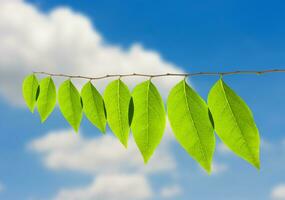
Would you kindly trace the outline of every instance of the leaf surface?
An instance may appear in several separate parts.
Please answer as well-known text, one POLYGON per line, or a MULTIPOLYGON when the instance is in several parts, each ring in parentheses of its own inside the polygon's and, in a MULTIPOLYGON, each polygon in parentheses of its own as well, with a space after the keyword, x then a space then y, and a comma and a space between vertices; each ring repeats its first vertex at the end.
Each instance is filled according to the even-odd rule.
POLYGON ((33 74, 31 74, 24 79, 22 87, 22 91, 24 99, 26 103, 26 104, 32 113, 34 112, 35 105, 37 100, 37 96, 39 85, 38 81, 35 75, 33 74))
POLYGON ((130 129, 129 120, 129 108, 131 99, 131 95, 129 90, 126 84, 119 79, 118 80, 112 81, 106 88, 104 92, 104 99, 107 115, 107 120, 110 127, 112 131, 124 146, 127 148, 130 129))
POLYGON ((148 80, 136 86, 133 91, 132 95, 134 106, 134 111, 133 118, 131 126, 135 141, 144 159, 146 164, 150 158, 154 152, 154 151, 159 144, 162 138, 164 131, 166 123, 166 116, 163 101, 157 89, 150 80, 148 80))
POLYGON ((47 77, 40 81, 40 93, 37 101, 37 105, 41 120, 43 122, 46 120, 53 110, 55 106, 56 102, 56 88, 54 83, 51 77, 47 77))
POLYGON ((239 156, 247 161, 257 168, 260 168, 259 152, 260 140, 258 130, 254 121, 253 116, 251 111, 244 101, 220 78, 212 88, 209 94, 208 99, 208 103, 214 122, 215 126, 215 130, 217 134, 224 143, 234 152, 239 156))
POLYGON ((70 79, 65 81, 61 84, 61 85, 58 91, 58 100, 60 109, 62 113, 65 118, 74 129, 77 133, 79 128, 82 117, 82 105, 80 95, 76 88, 73 84, 70 79))
POLYGON ((212 171, 211 170, 211 165, 215 147, 215 138, 213 128, 209 116, 208 109, 207 105, 203 99, 183 80, 176 85, 171 91, 168 97, 167 105, 169 121, 175 136, 178 141, 185 150, 208 172, 212 171))
POLYGON ((83 110, 86 116, 92 124, 96 126, 101 132, 105 133, 106 125, 106 119, 104 105, 103 99, 101 95, 89 80, 84 86, 81 91, 81 95, 83 103, 83 110))

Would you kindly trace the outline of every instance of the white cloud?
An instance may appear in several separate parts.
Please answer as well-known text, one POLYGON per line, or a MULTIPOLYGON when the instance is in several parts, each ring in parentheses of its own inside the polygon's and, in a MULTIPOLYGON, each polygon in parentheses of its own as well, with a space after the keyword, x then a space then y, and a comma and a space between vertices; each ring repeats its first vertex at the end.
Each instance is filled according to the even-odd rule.
POLYGON ((285 146, 285 140, 284 138, 282 142, 283 146, 285 146))
POLYGON ((274 200, 285 200, 285 184, 279 184, 281 185, 276 185, 278 186, 274 187, 271 193, 271 198, 274 200))
POLYGON ((89 186, 81 188, 69 189, 62 189, 59 193, 54 199, 55 200, 88 200, 100 199, 101 200, 118 200, 122 199, 127 200, 131 200, 135 199, 137 200, 148 199, 152 197, 153 193, 149 184, 147 180, 143 175, 139 174, 131 174, 133 175, 127 174, 129 175, 101 175, 97 177, 93 183, 89 186))
POLYGON ((23 1, 21 0, 1 0, 0 3, 0 4, 9 3, 15 3, 23 1))
POLYGON ((83 172, 90 174, 106 172, 112 173, 117 172, 122 172, 139 171, 147 173, 158 172, 165 172, 176 168, 176 163, 168 149, 168 139, 165 137, 147 166, 144 165, 140 154, 133 140, 130 140, 128 149, 126 149, 120 144, 118 140, 109 133, 101 137, 93 138, 85 138, 80 135, 82 134, 76 134, 71 130, 64 130, 62 131, 54 131, 41 138, 36 139, 29 144, 29 148, 34 151, 40 153, 43 157, 45 165, 49 168, 55 170, 69 170, 83 172))
POLYGON ((264 138, 261 138, 260 145, 261 149, 266 150, 270 150, 272 148, 272 144, 270 143, 271 142, 264 138))
POLYGON ((217 151, 222 154, 229 154, 231 151, 224 143, 220 142, 217 144, 217 151))
POLYGON ((212 170, 211 174, 215 175, 218 174, 225 172, 228 170, 228 165, 221 163, 215 162, 215 160, 212 164, 212 170))
POLYGON ((5 191, 5 185, 4 184, 0 182, 0 193, 5 191))
MULTIPOLYGON (((92 25, 88 18, 67 8, 58 8, 53 10, 49 13, 42 13, 34 6, 23 1, 9 0, 9 3, 3 3, 0 7, 0 80, 0 94, 10 102, 18 105, 22 104, 21 89, 21 83, 23 76, 35 71, 59 72, 63 73, 95 76, 104 75, 110 73, 156 73, 177 72, 181 71, 174 65, 164 60, 157 52, 145 49, 139 44, 133 44, 129 48, 125 49, 119 46, 108 44, 103 37, 92 25)), ((154 79, 162 91, 166 91, 177 82, 180 78, 164 78, 154 79)), ((143 79, 139 78, 123 78, 132 86, 143 79)), ((107 82, 105 81, 95 81, 96 85, 102 90, 107 82)), ((82 82, 76 81, 78 85, 82 82)))
MULTIPOLYGON (((99 76, 107 74, 128 73, 152 73, 181 72, 175 65, 164 60, 159 53, 146 49, 136 42, 126 49, 116 45, 108 44, 104 38, 93 26, 88 18, 67 8, 62 7, 53 10, 48 13, 43 13, 33 5, 19 0, 0 0, 1 4, 0 9, 0 97, 4 97, 8 102, 17 105, 22 105, 21 84, 23 77, 33 71, 42 71, 93 76, 99 76)), ((95 138, 87 138, 68 130, 52 132, 41 138, 36 139, 29 144, 29 148, 40 155, 46 167, 52 170, 68 170, 87 173, 94 178, 94 182, 87 186, 79 188, 66 188, 59 191, 55 198, 64 200, 91 199, 114 199, 118 197, 126 199, 147 199, 153 195, 148 180, 149 173, 170 172, 176 168, 176 163, 168 148, 170 136, 164 137, 161 145, 159 146, 149 164, 145 166, 133 140, 131 140, 127 150, 113 137, 109 135, 95 138)), ((180 78, 165 78, 153 79, 165 97, 168 91, 180 78)), ((123 78, 131 88, 144 78, 123 78)), ((109 81, 94 81, 101 92, 109 81)), ((80 87, 83 82, 76 79, 75 83, 80 87)), ((57 78, 57 84, 64 79, 57 78)))
MULTIPOLYGON (((229 170, 229 166, 227 164, 218 162, 216 161, 212 161, 212 163, 211 174, 210 174, 211 176, 215 175, 219 175, 229 170)), ((204 175, 209 175, 207 174, 206 174, 204 169, 199 166, 199 170, 204 173, 202 174, 204 175)))
MULTIPOLYGON (((223 154, 221 155, 233 154, 233 153, 224 143, 220 141, 217 145, 217 149, 218 153, 223 154)), ((260 143, 260 148, 263 150, 270 150, 272 147, 272 145, 267 139, 261 138, 260 143)))
POLYGON ((169 124, 166 129, 164 138, 154 154, 148 165, 144 165, 143 160, 135 144, 133 138, 130 139, 128 149, 125 149, 121 143, 112 134, 108 133, 104 135, 92 138, 84 137, 81 133, 77 134, 71 130, 67 130, 53 131, 40 138, 35 139, 28 144, 28 148, 32 151, 40 155, 43 160, 46 167, 52 170, 68 170, 82 173, 86 173, 95 178, 93 183, 81 188, 75 188, 61 189, 56 196, 56 200, 99 199, 106 200, 124 197, 127 199, 146 199, 152 195, 151 187, 147 177, 153 174, 164 174, 175 175, 176 161, 170 151, 169 145, 173 137, 170 133, 169 124), (112 185, 112 188, 106 187, 112 185), (121 186, 118 182, 122 182, 121 186), (129 185, 133 185, 130 189, 129 185), (117 188, 116 184, 120 185, 117 188))
POLYGON ((180 186, 178 185, 169 185, 171 186, 167 186, 161 189, 160 192, 160 196, 163 198, 172 198, 178 196, 182 194, 182 190, 180 186))
MULTIPOLYGON (((28 144, 28 148, 42 156, 45 166, 52 170, 69 170, 77 172, 83 172, 95 177, 93 183, 81 188, 75 188, 61 189, 56 196, 55 200, 77 200, 82 199, 86 200, 93 199, 111 200, 120 199, 146 199, 152 196, 152 192, 148 180, 148 176, 153 173, 159 174, 166 172, 174 172, 176 168, 176 162, 168 148, 171 136, 166 136, 156 151, 153 157, 148 165, 144 165, 143 160, 133 140, 130 140, 128 149, 125 149, 116 138, 108 133, 105 135, 94 138, 86 138, 80 134, 76 134, 71 130, 52 131, 40 138, 34 140, 28 144)), ((169 134, 168 130, 165 134, 169 134)))

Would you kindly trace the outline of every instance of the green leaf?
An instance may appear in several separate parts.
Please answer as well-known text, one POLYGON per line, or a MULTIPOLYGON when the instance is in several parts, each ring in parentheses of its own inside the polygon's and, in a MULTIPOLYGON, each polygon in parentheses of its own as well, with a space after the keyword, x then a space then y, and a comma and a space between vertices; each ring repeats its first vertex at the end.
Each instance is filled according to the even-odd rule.
POLYGON ((243 100, 230 88, 225 83, 221 78, 213 87, 210 92, 208 98, 208 103, 214 122, 216 131, 218 135, 221 139, 231 150, 244 159, 259 169, 260 167, 259 152, 260 140, 258 130, 256 126, 251 112, 249 108, 243 100))
POLYGON ((81 91, 81 95, 83 103, 83 110, 86 116, 101 132, 105 133, 106 125, 106 119, 104 105, 103 99, 101 95, 93 85, 90 81, 89 82, 85 84, 81 91))
POLYGON ((65 118, 74 129, 77 132, 79 128, 82 117, 82 104, 81 100, 80 95, 76 88, 73 84, 70 79, 62 83, 59 89, 58 94, 58 100, 60 109, 62 113, 65 118))
POLYGON ((124 146, 127 148, 130 129, 129 120, 129 107, 131 99, 131 95, 129 90, 127 86, 120 79, 112 82, 106 87, 104 94, 104 100, 106 108, 107 116, 107 120, 110 127, 112 131, 124 146))
POLYGON ((140 84, 135 87, 132 94, 134 106, 134 111, 133 118, 131 126, 135 141, 144 159, 144 162, 147 163, 156 148, 159 144, 162 138, 164 131, 166 123, 166 116, 163 101, 158 91, 151 81, 149 80, 140 84))
POLYGON ((37 96, 39 84, 37 79, 35 75, 33 74, 26 77, 23 82, 22 89, 23 96, 26 103, 28 107, 33 114, 35 106, 37 100, 37 96))
POLYGON ((183 80, 176 85, 171 91, 168 98, 167 103, 168 115, 170 123, 176 138, 183 148, 203 167, 204 167, 207 172, 211 172, 211 165, 215 147, 215 138, 213 129, 208 113, 208 109, 207 105, 203 99, 183 80))
POLYGON ((54 83, 51 77, 47 77, 40 81, 40 93, 37 102, 38 111, 40 115, 41 119, 41 122, 43 122, 46 120, 53 110, 55 106, 56 102, 56 88, 54 83))

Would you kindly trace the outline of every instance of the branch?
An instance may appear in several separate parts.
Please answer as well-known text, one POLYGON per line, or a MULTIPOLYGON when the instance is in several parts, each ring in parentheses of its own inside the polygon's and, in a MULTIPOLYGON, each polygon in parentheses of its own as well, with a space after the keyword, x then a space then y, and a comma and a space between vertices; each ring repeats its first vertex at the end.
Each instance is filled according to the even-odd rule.
POLYGON ((52 76, 72 78, 80 79, 84 79, 95 80, 108 78, 113 77, 129 77, 136 76, 154 78, 158 77, 171 76, 181 76, 185 77, 202 76, 225 76, 230 75, 245 74, 260 75, 270 73, 284 73, 285 69, 270 69, 268 70, 258 71, 244 70, 224 72, 207 72, 187 73, 175 73, 155 74, 142 74, 138 73, 122 74, 109 74, 102 76, 94 77, 75 75, 71 75, 58 73, 38 72, 34 72, 32 73, 38 74, 42 74, 52 76))

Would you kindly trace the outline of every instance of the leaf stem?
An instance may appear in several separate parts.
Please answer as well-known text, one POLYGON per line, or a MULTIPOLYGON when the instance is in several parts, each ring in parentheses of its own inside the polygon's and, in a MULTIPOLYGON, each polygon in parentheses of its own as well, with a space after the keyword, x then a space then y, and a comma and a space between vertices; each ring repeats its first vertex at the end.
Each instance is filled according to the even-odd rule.
POLYGON ((127 77, 136 77, 134 76, 140 77, 144 77, 155 78, 159 77, 176 76, 192 77, 195 76, 220 76, 237 75, 244 74, 259 75, 271 73, 285 73, 285 69, 269 69, 267 70, 256 71, 250 70, 240 70, 236 71, 220 72, 205 72, 185 73, 174 73, 154 74, 142 74, 138 73, 122 74, 106 74, 108 75, 94 77, 77 75, 73 75, 58 73, 52 73, 40 71, 32 72, 35 74, 42 74, 51 76, 56 77, 64 77, 76 79, 86 79, 93 80, 104 79, 114 77, 120 77, 118 78, 127 77))

